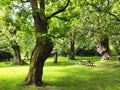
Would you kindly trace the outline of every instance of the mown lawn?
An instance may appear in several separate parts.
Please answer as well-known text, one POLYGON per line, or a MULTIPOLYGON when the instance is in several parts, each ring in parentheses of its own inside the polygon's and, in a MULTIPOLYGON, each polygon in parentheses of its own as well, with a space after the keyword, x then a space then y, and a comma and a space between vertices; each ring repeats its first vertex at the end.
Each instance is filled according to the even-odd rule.
POLYGON ((58 63, 56 64, 53 63, 53 58, 50 58, 46 61, 44 69, 43 80, 45 84, 45 86, 41 87, 35 87, 29 86, 31 87, 26 87, 22 86, 22 82, 23 82, 27 74, 29 67, 30 66, 11 66, 11 63, 0 62, 0 90, 120 90, 120 68, 117 61, 113 61, 101 62, 99 61, 99 57, 75 57, 78 59, 74 61, 69 61, 67 58, 63 57, 59 57, 58 63), (94 66, 87 66, 75 64, 80 60, 92 60, 90 61, 94 62, 94 66))

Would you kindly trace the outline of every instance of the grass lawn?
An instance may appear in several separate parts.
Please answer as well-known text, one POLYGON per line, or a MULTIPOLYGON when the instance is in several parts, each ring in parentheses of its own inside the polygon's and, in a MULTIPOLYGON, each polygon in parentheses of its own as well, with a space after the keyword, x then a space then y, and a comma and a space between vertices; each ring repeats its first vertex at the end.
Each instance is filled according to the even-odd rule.
POLYGON ((75 57, 78 59, 74 61, 71 61, 64 57, 59 57, 57 65, 53 63, 53 58, 51 57, 46 61, 44 69, 43 80, 45 84, 45 86, 41 87, 31 87, 33 86, 27 87, 23 87, 22 84, 27 74, 29 67, 30 66, 11 66, 11 63, 1 62, 0 63, 0 90, 120 90, 120 68, 117 61, 113 61, 101 62, 99 61, 99 57, 75 57), (92 60, 90 61, 94 62, 94 66, 91 66, 79 65, 75 63, 79 61, 77 60, 92 60))

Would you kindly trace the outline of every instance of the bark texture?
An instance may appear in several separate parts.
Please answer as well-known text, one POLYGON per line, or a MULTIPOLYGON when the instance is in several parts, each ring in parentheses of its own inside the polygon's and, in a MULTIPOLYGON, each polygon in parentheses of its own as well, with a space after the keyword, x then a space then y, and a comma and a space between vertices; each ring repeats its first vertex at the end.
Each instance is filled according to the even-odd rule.
POLYGON ((32 8, 33 13, 32 13, 34 20, 35 27, 36 39, 36 43, 33 51, 31 56, 30 67, 26 80, 25 79, 24 85, 28 86, 29 85, 41 86, 42 84, 42 79, 43 71, 44 63, 49 56, 53 48, 53 44, 52 41, 48 35, 48 19, 52 18, 54 16, 59 13, 64 11, 68 5, 70 1, 71 0, 68 0, 67 5, 66 3, 65 7, 61 8, 61 9, 56 11, 50 15, 51 16, 46 17, 45 12, 45 1, 43 0, 30 0, 30 1, 32 8))
POLYGON ((43 69, 45 60, 48 58, 52 50, 53 46, 53 44, 47 40, 43 41, 45 42, 41 41, 44 40, 40 38, 36 40, 38 41, 37 42, 33 51, 31 59, 30 67, 27 78, 26 79, 24 85, 30 85, 41 86, 43 84, 42 81, 43 69))
POLYGON ((58 59, 57 61, 58 57, 58 52, 56 50, 54 53, 54 63, 57 63, 58 59))
POLYGON ((20 49, 21 48, 17 45, 15 45, 14 47, 13 45, 14 55, 14 60, 13 64, 20 64, 21 60, 20 49))
POLYGON ((74 52, 74 41, 70 41, 69 50, 69 58, 70 60, 74 60, 75 59, 74 55, 75 57, 74 52))
POLYGON ((13 65, 27 65, 27 63, 22 60, 21 60, 20 47, 19 45, 14 45, 12 46, 14 53, 14 60, 13 65))
POLYGON ((70 38, 69 46, 69 50, 68 55, 69 53, 69 58, 70 60, 74 60, 75 59, 75 55, 74 51, 75 53, 74 48, 76 37, 76 30, 72 30, 69 34, 70 38))
POLYGON ((97 51, 101 56, 101 60, 103 61, 104 60, 112 60, 112 57, 110 52, 109 43, 109 38, 107 37, 105 37, 100 40, 95 40, 95 43, 97 51))

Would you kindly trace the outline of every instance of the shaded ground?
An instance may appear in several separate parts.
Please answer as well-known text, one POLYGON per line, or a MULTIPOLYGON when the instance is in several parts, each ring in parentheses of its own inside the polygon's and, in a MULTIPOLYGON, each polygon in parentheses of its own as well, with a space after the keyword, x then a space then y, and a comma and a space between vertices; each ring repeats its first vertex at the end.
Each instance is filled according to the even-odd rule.
POLYGON ((30 66, 8 66, 11 64, 5 64, 4 62, 0 63, 0 72, 3 72, 1 73, 0 74, 0 90, 120 90, 120 68, 117 63, 117 61, 101 62, 99 61, 99 57, 77 57, 77 60, 75 61, 70 61, 66 58, 64 57, 60 57, 57 64, 54 64, 53 62, 53 58, 49 58, 45 64, 44 71, 43 80, 46 86, 38 88, 34 87, 23 87, 22 84, 27 74, 29 67, 30 66), (91 67, 93 66, 78 65, 75 63, 79 60, 88 60, 88 59, 92 61, 97 66, 91 67))

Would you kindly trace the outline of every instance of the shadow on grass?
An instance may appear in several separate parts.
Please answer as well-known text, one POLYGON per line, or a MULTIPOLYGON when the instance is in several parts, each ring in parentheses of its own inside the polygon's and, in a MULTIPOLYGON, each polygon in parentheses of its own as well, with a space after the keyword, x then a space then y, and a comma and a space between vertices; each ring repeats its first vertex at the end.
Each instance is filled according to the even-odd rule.
POLYGON ((11 67, 11 62, 0 62, 0 68, 7 67, 11 67))
MULTIPOLYGON (((99 67, 99 66, 92 68, 94 67, 82 66, 73 66, 71 65, 76 65, 72 63, 60 62, 62 63, 58 63, 58 66, 67 66, 63 68, 65 69, 58 69, 58 73, 59 72, 61 76, 58 76, 56 73, 56 76, 54 75, 55 73, 53 74, 53 78, 52 76, 48 81, 48 79, 44 81, 50 86, 55 88, 55 90, 120 90, 120 85, 119 87, 120 81, 120 66, 115 62, 103 62, 102 65, 104 65, 99 67), (51 79, 52 78, 54 79, 51 79)), ((48 65, 50 64, 49 62, 48 65)), ((91 57, 90 59, 92 59, 91 57)), ((97 60, 96 61, 97 63, 97 60)))
POLYGON ((64 57, 58 57, 58 62, 56 63, 54 63, 54 59, 55 58, 51 57, 50 58, 49 57, 47 61, 46 59, 45 66, 66 66, 75 65, 75 61, 77 60, 69 60, 68 58, 64 57))
MULTIPOLYGON (((45 66, 49 66, 47 67, 46 67, 44 72, 43 79, 44 83, 47 84, 47 89, 44 89, 44 87, 41 89, 26 89, 21 87, 21 89, 17 87, 16 89, 19 90, 120 90, 120 72, 120 68, 118 67, 112 68, 114 67, 108 67, 109 65, 105 67, 104 65, 101 67, 95 67, 81 66, 75 65, 75 62, 73 61, 68 61, 68 59, 64 60, 63 59, 65 58, 59 58, 58 63, 56 64, 53 63, 53 58, 50 58, 50 59, 46 61, 45 66), (52 67, 53 66, 55 67, 52 67)), ((2 88, 7 88, 4 90, 16 90, 12 88, 15 87, 23 81, 25 77, 22 77, 27 75, 22 74, 24 75, 17 76, 15 79, 15 76, 8 78, 4 78, 6 77, 2 76, 2 80, 0 81, 1 85, 1 87, 0 89, 3 90, 2 88), (8 85, 7 87, 5 86, 8 85)), ((104 62, 105 66, 107 64, 111 64, 114 62, 104 62)), ((117 64, 115 63, 112 65, 114 66, 117 64)), ((17 71, 21 69, 19 69, 18 67, 17 71)), ((23 67, 21 70, 22 71, 23 71, 23 67)), ((92 60, 91 56, 90 59, 92 60)), ((13 74, 14 76, 14 71, 13 74)), ((99 62, 98 64, 100 64, 99 62)), ((103 64, 102 62, 101 64, 103 64)))
POLYGON ((57 63, 47 62, 46 61, 45 66, 52 66, 50 67, 55 66, 68 66, 75 65, 75 63, 73 62, 59 62, 57 63))
POLYGON ((76 60, 89 60, 93 62, 100 61, 100 57, 98 56, 93 56, 89 57, 91 56, 87 57, 82 57, 76 56, 76 60))
POLYGON ((0 62, 0 68, 4 68, 11 67, 24 66, 28 66, 28 63, 24 65, 17 65, 13 64, 13 61, 8 61, 4 62, 0 62))
POLYGON ((78 69, 74 71, 75 70, 70 69, 70 70, 65 71, 67 70, 60 71, 60 72, 65 74, 59 77, 53 77, 57 79, 53 81, 45 81, 48 82, 47 84, 56 88, 55 90, 120 90, 120 85, 119 87, 120 79, 119 77, 120 73, 118 73, 120 72, 116 73, 116 70, 109 71, 107 70, 103 71, 105 70, 93 70, 87 69, 89 70, 83 71, 86 69, 80 70, 78 69))

